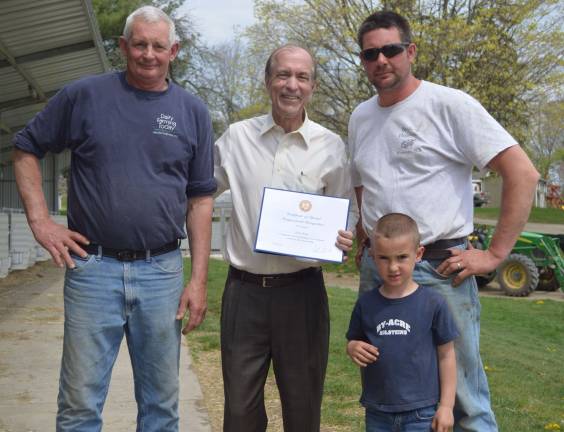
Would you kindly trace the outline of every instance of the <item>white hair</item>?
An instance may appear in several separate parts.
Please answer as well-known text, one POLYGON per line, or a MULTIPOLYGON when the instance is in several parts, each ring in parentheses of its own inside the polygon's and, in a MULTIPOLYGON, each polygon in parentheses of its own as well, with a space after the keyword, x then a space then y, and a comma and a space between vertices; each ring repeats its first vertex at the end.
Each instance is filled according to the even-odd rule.
POLYGON ((137 9, 127 17, 123 33, 124 38, 129 42, 131 35, 133 22, 136 20, 141 20, 148 23, 156 23, 163 21, 167 23, 169 28, 169 43, 172 45, 177 41, 174 21, 163 11, 153 6, 144 6, 137 9))

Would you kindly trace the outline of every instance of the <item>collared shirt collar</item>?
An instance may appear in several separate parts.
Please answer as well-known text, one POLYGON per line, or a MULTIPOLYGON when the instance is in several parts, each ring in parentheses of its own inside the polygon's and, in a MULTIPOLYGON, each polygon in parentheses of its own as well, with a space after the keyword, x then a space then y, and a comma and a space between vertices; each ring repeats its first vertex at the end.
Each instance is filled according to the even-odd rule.
MULTIPOLYGON (((306 146, 309 147, 310 141, 310 121, 307 114, 306 110, 304 120, 302 124, 299 129, 290 133, 296 134, 300 134, 306 146)), ((266 116, 263 124, 261 128, 260 135, 262 136, 271 130, 277 125, 274 121, 271 110, 266 116)))

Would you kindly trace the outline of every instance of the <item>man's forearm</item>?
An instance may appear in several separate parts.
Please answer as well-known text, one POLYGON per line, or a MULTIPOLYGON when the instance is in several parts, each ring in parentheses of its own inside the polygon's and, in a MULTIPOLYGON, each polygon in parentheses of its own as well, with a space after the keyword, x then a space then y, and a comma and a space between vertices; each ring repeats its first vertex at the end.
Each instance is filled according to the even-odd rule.
POLYGON ((499 219, 489 249, 498 259, 503 259, 509 254, 528 219, 532 205, 539 177, 538 173, 522 149, 518 145, 506 150, 490 162, 490 167, 499 173, 503 179, 501 205, 499 219))
POLYGON ((354 186, 355 197, 356 195, 356 200, 359 212, 361 211, 362 203, 363 186, 356 186, 355 188, 354 186))
POLYGON ((509 184, 504 183, 502 189, 502 196, 500 214, 496 228, 491 242, 490 249, 496 256, 505 257, 509 254, 518 237, 524 228, 529 216, 536 188, 537 180, 533 182, 513 182, 509 184))
POLYGON ((35 155, 16 149, 15 148, 13 155, 15 177, 18 190, 24 206, 28 221, 31 226, 38 221, 49 218, 49 214, 42 187, 42 177, 38 159, 35 155))
POLYGON ((361 246, 360 242, 364 240, 367 236, 362 225, 362 213, 361 215, 362 202, 363 186, 358 186, 354 188, 357 207, 358 209, 358 218, 356 224, 356 237, 359 242, 358 246, 361 246))
POLYGON ((210 252, 211 232, 211 222, 213 210, 213 198, 210 196, 198 197, 189 199, 187 218, 187 231, 190 248, 192 267, 192 273, 191 280, 205 285, 207 281, 208 261, 210 252))

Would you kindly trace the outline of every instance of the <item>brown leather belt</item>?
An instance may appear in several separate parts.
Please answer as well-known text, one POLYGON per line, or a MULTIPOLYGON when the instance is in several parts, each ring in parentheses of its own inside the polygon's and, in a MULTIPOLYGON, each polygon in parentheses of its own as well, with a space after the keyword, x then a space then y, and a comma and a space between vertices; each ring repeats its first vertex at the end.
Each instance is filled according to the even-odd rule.
MULTIPOLYGON (((178 239, 160 247, 148 250, 137 250, 121 249, 101 247, 102 251, 102 256, 112 257, 120 261, 130 261, 146 259, 148 253, 152 256, 160 255, 178 249, 179 245, 178 239)), ((91 244, 82 247, 86 252, 92 255, 97 255, 99 252, 99 245, 95 244, 91 244)))
POLYGON ((461 237, 459 238, 438 240, 425 246, 425 250, 423 255, 423 259, 428 260, 443 260, 448 258, 452 256, 450 248, 462 245, 466 242, 466 237, 461 237))
POLYGON ((256 274, 237 269, 231 265, 229 268, 229 277, 237 279, 244 282, 255 284, 259 286, 268 288, 273 287, 283 287, 302 280, 316 275, 321 272, 321 267, 311 267, 296 272, 275 274, 256 274))

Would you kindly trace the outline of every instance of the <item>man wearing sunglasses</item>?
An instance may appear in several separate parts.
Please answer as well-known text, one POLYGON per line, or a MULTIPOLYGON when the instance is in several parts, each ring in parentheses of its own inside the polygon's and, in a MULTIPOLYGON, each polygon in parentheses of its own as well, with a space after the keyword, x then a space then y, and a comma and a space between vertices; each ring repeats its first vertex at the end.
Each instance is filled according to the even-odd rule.
MULTIPOLYGON (((490 405, 489 391, 479 352, 479 315, 480 307, 474 275, 493 271, 510 252, 528 217, 539 175, 527 156, 517 143, 477 101, 461 91, 417 79, 410 70, 417 54, 407 20, 396 13, 383 11, 372 14, 361 24, 358 34, 361 61, 368 78, 377 90, 377 95, 362 103, 352 113, 349 125, 349 141, 353 171, 353 180, 361 212, 359 244, 370 234, 378 219, 388 212, 402 212, 414 218, 420 228, 425 251, 423 258, 416 266, 413 279, 418 283, 432 286, 444 295, 455 318, 460 336, 455 342, 458 375, 456 404, 454 408, 455 431, 497 432, 496 421, 490 405), (471 177, 473 166, 495 170, 503 180, 501 213, 491 247, 486 251, 472 249, 466 239, 473 229, 473 202, 471 177)), ((361 268, 361 292, 379 285, 380 279, 366 249, 361 247, 357 260, 361 268)))

